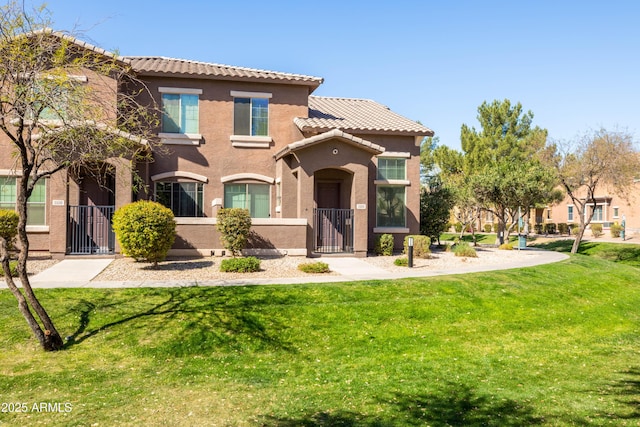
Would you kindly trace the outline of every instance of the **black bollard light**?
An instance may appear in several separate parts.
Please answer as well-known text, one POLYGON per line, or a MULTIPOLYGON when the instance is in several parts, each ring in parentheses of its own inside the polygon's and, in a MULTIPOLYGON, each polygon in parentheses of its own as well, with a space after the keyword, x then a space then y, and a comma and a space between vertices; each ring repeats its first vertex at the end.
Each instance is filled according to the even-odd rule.
POLYGON ((414 242, 414 238, 412 237, 408 237, 408 267, 411 268, 413 267, 413 254, 414 242))

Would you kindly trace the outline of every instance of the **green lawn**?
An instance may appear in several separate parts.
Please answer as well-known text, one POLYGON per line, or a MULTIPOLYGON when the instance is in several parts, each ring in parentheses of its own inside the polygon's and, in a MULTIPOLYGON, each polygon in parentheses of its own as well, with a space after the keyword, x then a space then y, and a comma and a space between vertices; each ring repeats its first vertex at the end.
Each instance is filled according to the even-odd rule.
POLYGON ((561 263, 518 270, 431 278, 318 285, 116 290, 81 289, 37 291, 64 333, 72 337, 66 350, 51 355, 37 349, 9 291, 0 291, 0 394, 2 403, 27 403, 28 413, 0 413, 0 425, 102 425, 333 426, 407 426, 638 425, 640 418, 640 268, 579 254, 561 263), (35 412, 33 404, 60 402, 63 412, 35 412))

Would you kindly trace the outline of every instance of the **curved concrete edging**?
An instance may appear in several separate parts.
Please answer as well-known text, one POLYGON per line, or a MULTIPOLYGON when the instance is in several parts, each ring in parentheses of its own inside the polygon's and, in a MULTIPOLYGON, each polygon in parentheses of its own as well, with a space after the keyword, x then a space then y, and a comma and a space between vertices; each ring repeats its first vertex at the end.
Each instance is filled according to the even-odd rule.
MULTIPOLYGON (((461 274, 529 267, 563 261, 570 257, 566 254, 557 252, 527 248, 523 257, 497 265, 474 265, 454 270, 445 269, 437 270, 407 269, 401 273, 391 272, 384 270, 358 258, 323 258, 323 262, 327 262, 332 270, 341 275, 323 276, 305 276, 286 278, 217 280, 189 281, 91 281, 107 266, 102 263, 91 264, 82 259, 64 260, 47 270, 32 278, 32 287, 37 288, 130 288, 153 287, 193 287, 234 286, 321 283, 331 283, 368 280, 386 280, 461 274), (64 276, 55 276, 54 266, 64 276), (70 271, 77 272, 71 275, 70 271)), ((2 283, 0 288, 6 288, 6 284, 2 283)))

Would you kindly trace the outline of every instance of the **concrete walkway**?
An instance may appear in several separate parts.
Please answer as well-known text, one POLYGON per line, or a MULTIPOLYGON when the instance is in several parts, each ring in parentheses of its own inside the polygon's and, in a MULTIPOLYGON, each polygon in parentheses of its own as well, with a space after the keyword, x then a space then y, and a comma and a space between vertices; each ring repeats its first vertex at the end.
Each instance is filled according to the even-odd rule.
MULTIPOLYGON (((361 280, 382 280, 457 274, 527 267, 557 262, 567 259, 568 255, 557 252, 532 249, 526 249, 518 260, 506 261, 498 266, 477 264, 462 268, 437 270, 429 270, 418 268, 408 268, 399 273, 387 271, 358 258, 350 257, 328 257, 322 258, 337 275, 307 275, 300 277, 261 279, 252 278, 228 280, 220 279, 216 280, 132 281, 92 281, 100 272, 109 265, 112 259, 65 259, 31 278, 31 283, 34 288, 116 288, 161 287, 218 286, 229 286, 341 282, 361 280)), ((4 281, 0 281, 0 288, 6 288, 4 281)))

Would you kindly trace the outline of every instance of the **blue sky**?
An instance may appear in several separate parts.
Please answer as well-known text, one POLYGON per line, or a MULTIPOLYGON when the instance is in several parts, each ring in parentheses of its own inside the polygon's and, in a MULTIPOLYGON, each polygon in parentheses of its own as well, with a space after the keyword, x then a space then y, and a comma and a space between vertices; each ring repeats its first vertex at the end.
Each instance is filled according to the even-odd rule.
POLYGON ((81 38, 122 55, 157 55, 319 76, 326 80, 315 95, 374 99, 397 112, 433 128, 441 143, 458 149, 461 124, 477 127, 477 107, 484 101, 508 99, 534 112, 534 124, 549 130, 550 139, 569 140, 586 131, 599 128, 627 130, 638 137, 640 121, 640 2, 634 1, 444 1, 407 1, 379 2, 351 0, 314 2, 294 1, 221 1, 51 0, 47 2, 56 30, 79 30, 81 38))

